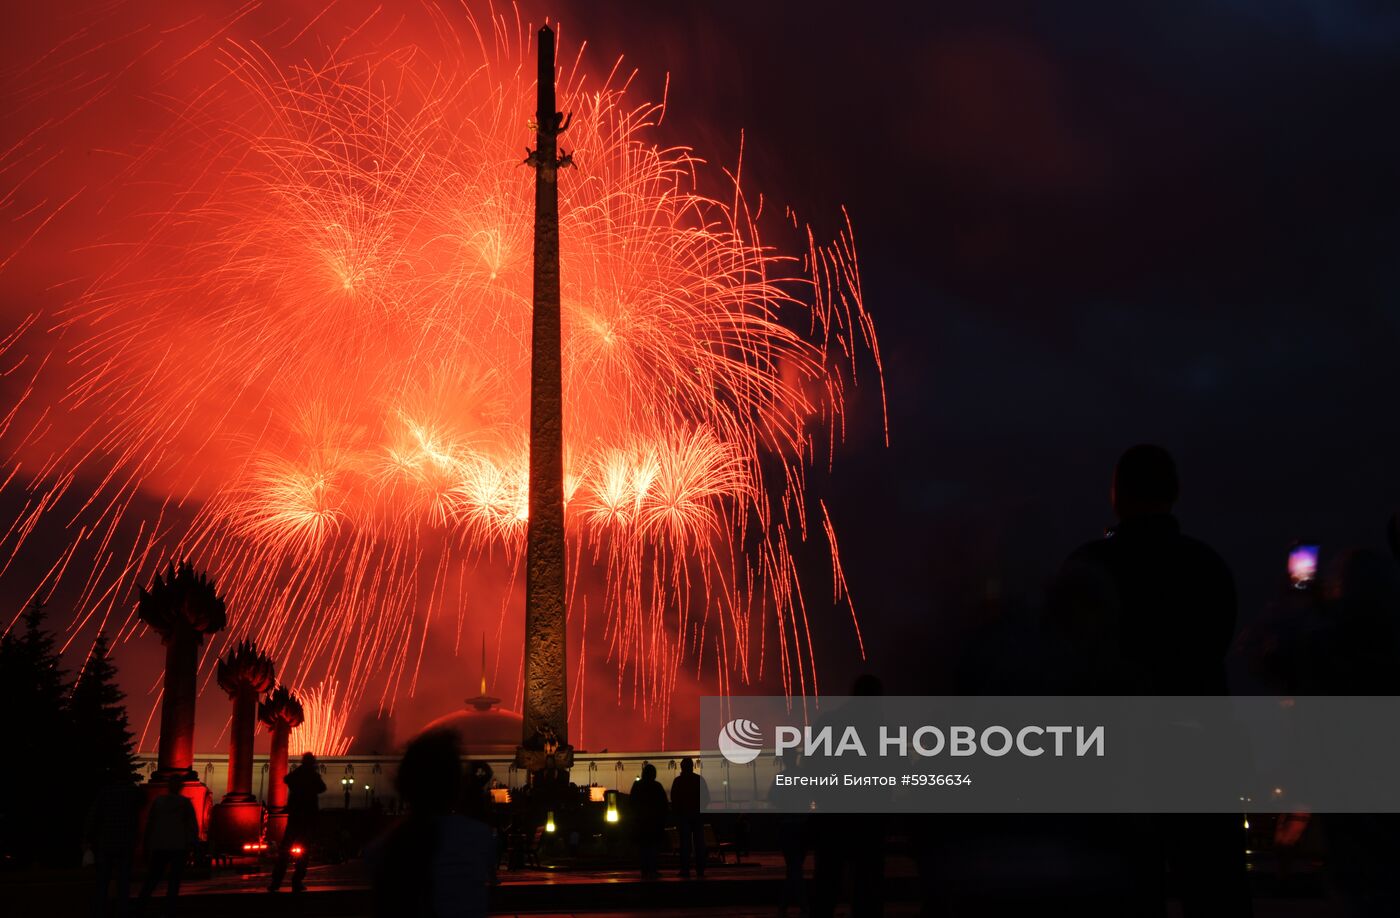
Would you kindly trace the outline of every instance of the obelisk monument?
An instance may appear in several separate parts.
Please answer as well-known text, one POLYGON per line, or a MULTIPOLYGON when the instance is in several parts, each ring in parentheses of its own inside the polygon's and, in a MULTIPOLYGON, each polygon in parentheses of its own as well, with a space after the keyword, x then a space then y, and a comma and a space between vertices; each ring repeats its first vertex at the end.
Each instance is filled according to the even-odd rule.
POLYGON ((559 241, 557 173, 571 161, 558 155, 557 136, 569 127, 564 115, 555 109, 555 33, 546 25, 539 30, 536 128, 537 144, 525 161, 536 170, 530 410, 529 497, 527 542, 523 736, 517 763, 534 773, 547 766, 551 756, 560 769, 571 766, 572 750, 567 741, 565 562, 566 558, 564 519, 559 241))

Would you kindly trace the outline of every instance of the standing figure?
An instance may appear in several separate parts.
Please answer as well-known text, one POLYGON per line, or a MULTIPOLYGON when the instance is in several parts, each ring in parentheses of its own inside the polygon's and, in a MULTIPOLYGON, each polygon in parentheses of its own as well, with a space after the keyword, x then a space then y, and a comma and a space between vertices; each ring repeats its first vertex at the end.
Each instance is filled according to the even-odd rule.
MULTIPOLYGON (((779 812, 779 843, 784 858, 785 876, 781 913, 785 915, 790 907, 805 913, 806 899, 805 866, 808 843, 808 816, 803 812, 804 792, 800 785, 780 784, 776 773, 769 790, 769 801, 779 812)), ((799 773, 797 754, 788 750, 780 756, 783 768, 781 774, 791 777, 799 773)))
POLYGON ((681 772, 674 780, 670 791, 671 805, 679 836, 680 850, 680 865, 679 876, 689 879, 691 853, 694 849, 696 877, 703 879, 707 854, 703 828, 703 812, 709 805, 709 792, 704 778, 694 772, 694 761, 688 756, 680 761, 681 772))
POLYGON ((408 817, 368 846, 364 855, 373 875, 373 915, 398 918, 485 918, 489 910, 489 891, 493 883, 497 849, 493 831, 483 821, 452 809, 461 799, 463 779, 460 746, 455 732, 438 730, 422 734, 406 748, 394 782, 408 809, 408 817))
POLYGON ((657 779, 657 772, 654 765, 647 763, 643 766, 640 779, 635 782, 630 793, 631 819, 639 852, 641 873, 644 880, 653 880, 659 877, 659 851, 664 832, 668 802, 665 791, 657 779))
POLYGON ((305 890, 305 877, 309 867, 310 847, 319 813, 319 795, 326 791, 326 785, 321 777, 315 756, 308 752, 303 754, 301 764, 283 778, 288 789, 287 826, 282 839, 269 888, 269 892, 276 892, 280 887, 294 848, 299 848, 292 883, 293 893, 299 893, 305 890))
MULTIPOLYGON (((1206 544, 1184 534, 1173 512, 1180 488, 1173 457, 1162 447, 1143 444, 1124 451, 1115 468, 1110 498, 1119 523, 1106 537, 1081 546, 1066 562, 1066 569, 1096 572, 1114 597, 1094 620, 1102 633, 1112 632, 1120 659, 1111 682, 1077 687, 1084 693, 1136 693, 1161 696, 1219 696, 1228 694, 1225 659, 1236 634, 1236 595, 1232 572, 1219 555, 1206 544)), ((1143 875, 1142 901, 1162 901, 1159 863, 1166 861, 1175 877, 1184 916, 1248 916, 1251 910, 1245 858, 1246 838, 1238 815, 1227 813, 1189 814, 1171 813, 1154 818, 1155 839, 1142 838, 1132 846, 1143 862, 1132 870, 1143 875)), ((1113 830, 1108 822, 1100 823, 1105 834, 1113 830)))
POLYGON ((140 813, 145 800, 144 794, 131 780, 119 778, 100 790, 89 813, 84 840, 93 853, 96 870, 96 883, 92 913, 95 918, 111 913, 120 916, 125 916, 129 897, 133 855, 136 842, 140 813), (116 884, 115 902, 109 910, 108 891, 114 879, 116 884))
POLYGON ((169 778, 167 784, 168 792, 152 800, 147 819, 145 837, 145 851, 149 869, 140 896, 142 910, 163 876, 167 875, 166 916, 174 916, 182 875, 190 851, 199 839, 198 821, 192 802, 183 794, 184 782, 180 776, 169 778))

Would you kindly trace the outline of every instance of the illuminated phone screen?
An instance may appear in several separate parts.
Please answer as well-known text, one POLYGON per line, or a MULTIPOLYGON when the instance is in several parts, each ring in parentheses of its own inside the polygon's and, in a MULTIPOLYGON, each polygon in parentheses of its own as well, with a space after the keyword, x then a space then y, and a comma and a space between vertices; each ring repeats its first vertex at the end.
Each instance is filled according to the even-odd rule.
POLYGON ((1288 571, 1290 579, 1294 586, 1301 589, 1311 585, 1317 576, 1319 546, 1308 544, 1300 544, 1293 547, 1290 551, 1288 559, 1288 571))

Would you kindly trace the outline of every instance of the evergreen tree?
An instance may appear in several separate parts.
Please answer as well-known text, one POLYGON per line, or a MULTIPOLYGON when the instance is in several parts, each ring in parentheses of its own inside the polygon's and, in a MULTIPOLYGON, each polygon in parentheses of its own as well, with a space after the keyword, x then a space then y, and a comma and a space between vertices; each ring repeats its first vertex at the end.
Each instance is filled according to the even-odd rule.
POLYGON ((21 628, 13 628, 0 649, 0 696, 8 708, 9 734, 13 742, 7 760, 6 786, 11 789, 5 807, 1 855, 7 863, 24 863, 36 859, 47 862, 64 861, 77 846, 72 837, 73 787, 68 783, 73 761, 73 737, 67 714, 65 675, 53 636, 44 628, 46 615, 43 602, 36 599, 24 613, 21 628), (59 787, 35 786, 32 792, 25 791, 40 775, 58 779, 59 787))
MULTIPOLYGON (((0 866, 9 867, 27 861, 23 821, 25 807, 23 801, 24 794, 11 791, 0 795, 0 866)), ((11 628, 0 640, 0 699, 13 699, 19 697, 16 692, 28 682, 20 647, 18 626, 11 628)), ((25 773, 25 764, 18 754, 23 743, 19 735, 22 726, 19 722, 18 712, 10 711, 14 718, 10 733, 16 754, 0 757, 0 777, 6 788, 19 788, 25 773)))
POLYGON ((15 684, 5 686, 15 693, 6 697, 17 726, 24 726, 17 739, 22 749, 26 747, 40 757, 51 756, 63 747, 65 697, 68 692, 61 661, 53 636, 43 627, 46 618, 45 603, 36 599, 23 615, 23 630, 15 643, 15 672, 9 680, 15 684))
POLYGON ((74 737, 78 742, 78 766, 80 781, 92 792, 115 781, 135 782, 136 777, 133 746, 134 742, 123 700, 125 696, 115 681, 117 672, 109 657, 106 635, 100 632, 73 689, 67 706, 74 737))
POLYGON ((0 795, 0 860, 4 865, 38 863, 68 866, 77 861, 85 818, 98 789, 114 781, 136 781, 132 736, 106 637, 100 633, 77 680, 68 685, 54 636, 45 627, 44 603, 36 601, 0 641, 0 697, 8 707, 10 743, 3 758, 5 773, 0 779, 11 792, 0 795))

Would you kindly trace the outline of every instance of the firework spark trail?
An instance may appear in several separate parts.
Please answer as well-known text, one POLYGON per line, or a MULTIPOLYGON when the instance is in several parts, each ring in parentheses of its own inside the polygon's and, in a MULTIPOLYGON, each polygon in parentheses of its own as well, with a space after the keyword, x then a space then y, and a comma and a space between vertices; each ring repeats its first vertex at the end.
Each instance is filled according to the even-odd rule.
POLYGON ((304 715, 303 723, 291 730, 288 749, 296 756, 309 751, 318 757, 346 755, 355 737, 345 734, 351 707, 338 698, 340 687, 335 679, 327 679, 307 691, 293 693, 301 703, 304 715))
MULTIPOLYGON (((201 174, 123 262, 60 316, 70 381, 60 407, 84 424, 0 430, 49 456, 24 476, 9 468, 5 487, 28 489, 26 506, 5 539, 12 556, 77 481, 101 483, 63 505, 100 557, 83 586, 82 622, 120 617, 129 583, 148 574, 151 559, 187 555, 216 575, 234 618, 226 640, 252 635, 289 663, 289 680, 340 672, 351 704, 374 675, 385 675, 382 702, 415 679, 430 620, 465 614, 448 587, 483 569, 512 584, 523 552, 526 511, 532 173, 520 166, 533 98, 531 28, 499 18, 449 35, 454 53, 429 65, 413 48, 286 69, 256 46, 221 45, 225 76, 178 116, 179 131, 204 143, 201 174), (127 521, 138 495, 163 494, 159 519, 127 521)), ((560 94, 575 116, 565 140, 580 167, 561 176, 566 484, 573 606, 596 591, 619 694, 664 719, 679 671, 713 653, 724 689, 762 673, 765 616, 773 616, 784 688, 815 690, 815 658, 793 548, 807 538, 806 471, 844 435, 847 390, 860 359, 880 360, 874 329, 864 308, 850 222, 834 243, 787 255, 765 244, 736 170, 729 204, 698 190, 705 164, 685 148, 660 148, 648 139, 664 107, 634 100, 620 68, 596 84, 579 63, 560 74, 560 94)), ((846 597, 832 522, 820 508, 839 601, 846 597)), ((38 587, 50 588, 69 566, 70 550, 38 587)))

